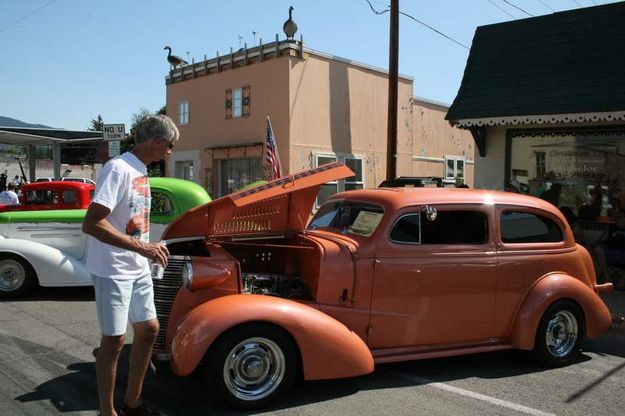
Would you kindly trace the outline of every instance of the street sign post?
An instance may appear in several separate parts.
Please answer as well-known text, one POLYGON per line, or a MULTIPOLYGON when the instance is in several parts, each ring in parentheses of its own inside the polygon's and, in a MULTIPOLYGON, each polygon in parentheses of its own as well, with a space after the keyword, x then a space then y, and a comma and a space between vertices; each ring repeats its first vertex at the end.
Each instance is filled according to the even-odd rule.
POLYGON ((102 132, 103 140, 108 142, 109 157, 114 157, 120 155, 120 142, 125 139, 125 124, 104 124, 102 127, 102 132))

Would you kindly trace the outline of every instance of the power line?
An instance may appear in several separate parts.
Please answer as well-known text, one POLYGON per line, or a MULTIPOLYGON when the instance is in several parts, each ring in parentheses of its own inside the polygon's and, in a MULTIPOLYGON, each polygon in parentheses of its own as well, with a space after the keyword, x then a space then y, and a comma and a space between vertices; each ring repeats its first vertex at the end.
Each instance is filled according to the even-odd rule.
POLYGON ((506 14, 513 19, 515 19, 517 18, 498 5, 493 1, 492 0, 488 0, 489 2, 500 10, 504 13, 506 14))
POLYGON ((20 18, 16 21, 0 29, 0 33, 1 33, 14 26, 46 7, 55 2, 57 0, 50 0, 49 2, 45 4, 26 15, 20 18))
POLYGON ((517 9, 531 17, 533 17, 535 16, 531 14, 507 0, 502 0, 507 4, 508 4, 513 7, 517 9))
POLYGON ((449 40, 465 48, 465 49, 469 49, 469 47, 454 39, 447 35, 432 27, 425 23, 406 13, 400 11, 399 14, 403 15, 417 22, 449 40))
POLYGON ((578 6, 583 8, 584 6, 577 1, 576 0, 572 0, 574 3, 578 5, 578 6))
MULTIPOLYGON (((470 48, 449 36, 429 25, 423 22, 411 15, 400 11, 399 14, 403 15, 409 18, 431 30, 440 35, 466 49, 470 48)), ((373 6, 369 0, 365 0, 369 5, 372 11, 377 15, 381 15, 390 11, 387 9, 380 11, 376 10, 373 6)))
POLYGON ((551 7, 545 2, 542 0, 538 0, 540 3, 546 7, 551 11, 555 13, 555 10, 551 7))
POLYGON ((387 12, 389 12, 389 10, 388 8, 382 11, 379 11, 375 9, 369 0, 365 0, 368 4, 372 11, 374 13, 377 15, 381 15, 387 12))

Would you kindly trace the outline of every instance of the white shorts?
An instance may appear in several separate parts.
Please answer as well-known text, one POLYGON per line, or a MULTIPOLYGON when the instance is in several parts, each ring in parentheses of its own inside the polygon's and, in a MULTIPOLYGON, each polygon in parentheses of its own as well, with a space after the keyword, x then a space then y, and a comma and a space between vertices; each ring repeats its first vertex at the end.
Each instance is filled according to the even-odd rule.
POLYGON ((126 334, 128 320, 132 323, 148 321, 156 318, 153 286, 150 274, 136 279, 121 279, 93 276, 97 313, 102 335, 109 336, 117 336, 126 334))

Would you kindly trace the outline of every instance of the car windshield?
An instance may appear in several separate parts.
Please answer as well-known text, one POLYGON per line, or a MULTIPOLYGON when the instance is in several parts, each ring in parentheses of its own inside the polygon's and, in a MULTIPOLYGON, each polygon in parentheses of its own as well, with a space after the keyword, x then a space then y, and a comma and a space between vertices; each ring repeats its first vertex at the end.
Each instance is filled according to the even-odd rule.
POLYGON ((321 207, 313 218, 308 227, 309 230, 322 229, 330 229, 333 231, 337 230, 343 234, 353 234, 368 237, 373 233, 379 224, 383 216, 383 208, 379 206, 365 203, 341 200, 329 202, 325 204, 321 207))

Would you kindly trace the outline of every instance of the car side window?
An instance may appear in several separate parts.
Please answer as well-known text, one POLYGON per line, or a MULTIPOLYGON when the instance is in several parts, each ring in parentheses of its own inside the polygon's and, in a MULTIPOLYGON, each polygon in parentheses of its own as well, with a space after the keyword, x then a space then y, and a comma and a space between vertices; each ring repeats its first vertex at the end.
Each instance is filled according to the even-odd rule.
POLYGON ((171 214, 173 210, 171 201, 169 197, 164 193, 152 192, 151 197, 151 207, 150 211, 151 215, 164 215, 171 214))
POLYGON ((392 229, 390 235, 390 239, 395 242, 416 244, 420 243, 420 213, 410 214, 403 216, 397 220, 392 229))
POLYGON ((559 242, 563 241, 563 234, 561 228, 552 220, 543 216, 532 213, 520 211, 504 211, 501 215, 500 225, 502 242, 507 243, 527 243, 550 242, 559 242))
POLYGON ((403 216, 394 224, 390 234, 390 239, 395 242, 401 243, 424 244, 485 244, 488 240, 488 229, 487 216, 482 212, 477 211, 459 210, 442 211, 438 210, 436 219, 432 221, 428 220, 426 216, 419 213, 410 214, 403 216))
POLYGON ((66 190, 62 192, 62 197, 63 203, 67 203, 67 204, 71 203, 75 203, 77 199, 77 196, 76 191, 72 190, 66 190))

